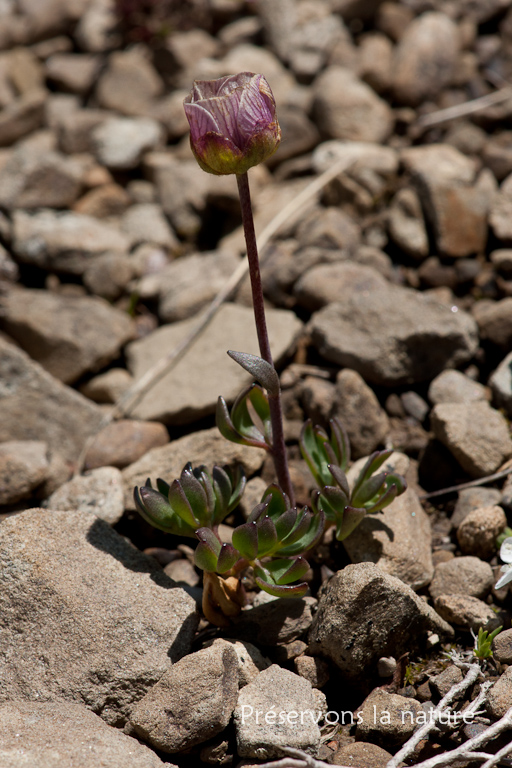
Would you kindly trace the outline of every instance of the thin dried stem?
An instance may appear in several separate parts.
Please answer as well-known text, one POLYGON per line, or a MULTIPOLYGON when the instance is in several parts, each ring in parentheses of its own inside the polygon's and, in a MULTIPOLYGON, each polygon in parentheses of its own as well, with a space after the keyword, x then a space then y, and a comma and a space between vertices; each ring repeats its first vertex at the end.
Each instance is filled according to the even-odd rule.
POLYGON ((419 495, 419 500, 424 500, 463 490, 474 487, 485 485, 496 480, 502 479, 512 473, 512 466, 508 466, 508 467, 488 476, 438 490, 432 492, 419 495))
POLYGON ((388 763, 386 768, 398 768, 399 764, 413 753, 418 743, 427 737, 430 732, 434 730, 442 712, 457 698, 471 687, 477 680, 481 672, 480 666, 477 662, 470 665, 469 669, 464 679, 459 683, 453 686, 441 700, 429 716, 429 721, 420 727, 410 738, 406 743, 394 756, 388 763))
POLYGON ((464 116, 475 113, 493 105, 512 99, 512 89, 507 86, 497 91, 455 106, 435 111, 435 112, 421 116, 416 123, 416 126, 420 128, 426 128, 446 122, 464 116))
MULTIPOLYGON (((224 302, 231 296, 247 274, 248 267, 247 260, 243 259, 228 281, 200 316, 196 325, 185 339, 154 364, 133 386, 122 395, 109 413, 104 416, 95 432, 87 440, 77 462, 74 474, 81 474, 85 457, 97 434, 114 420, 125 417, 129 417, 138 403, 157 382, 175 366, 209 324, 224 302)), ((336 163, 309 184, 271 220, 258 237, 257 243, 261 254, 271 239, 284 224, 298 216, 305 204, 335 178, 347 170, 358 159, 354 153, 354 157, 346 157, 336 163)), ((264 254, 260 262, 266 261, 264 254)))

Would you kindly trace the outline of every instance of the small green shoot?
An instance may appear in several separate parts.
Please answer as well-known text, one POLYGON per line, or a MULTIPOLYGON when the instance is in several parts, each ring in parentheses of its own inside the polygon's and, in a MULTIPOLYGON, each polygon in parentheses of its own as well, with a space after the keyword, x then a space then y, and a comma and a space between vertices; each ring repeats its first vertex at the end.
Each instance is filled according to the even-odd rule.
POLYGON ((480 627, 477 636, 472 632, 474 639, 474 648, 473 653, 478 659, 485 660, 493 657, 492 648, 492 643, 495 637, 500 633, 503 628, 502 625, 490 633, 480 627))

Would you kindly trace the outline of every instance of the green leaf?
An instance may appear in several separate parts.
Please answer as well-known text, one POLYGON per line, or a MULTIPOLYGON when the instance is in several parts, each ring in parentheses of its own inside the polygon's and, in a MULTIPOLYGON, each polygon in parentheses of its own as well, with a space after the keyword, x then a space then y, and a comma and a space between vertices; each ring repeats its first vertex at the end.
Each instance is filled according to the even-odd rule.
POLYGON ((196 526, 189 526, 177 515, 168 502, 159 492, 147 486, 143 486, 139 491, 138 487, 134 489, 134 499, 136 508, 141 516, 150 524, 159 529, 169 533, 191 537, 195 537, 195 530, 196 526))
POLYGON ((386 473, 380 473, 371 476, 360 485, 357 491, 352 494, 351 502, 355 506, 362 507, 368 502, 372 502, 379 492, 385 493, 385 485, 386 473))
POLYGON ((216 569, 216 570, 220 575, 231 569, 240 558, 240 554, 230 543, 223 543, 219 554, 216 569))
POLYGON ((282 586, 269 583, 264 580, 260 577, 256 575, 255 581, 262 590, 275 597, 295 597, 299 598, 304 596, 308 589, 307 583, 300 583, 297 585, 282 586))
POLYGON ((389 450, 377 451, 371 454, 362 469, 352 491, 352 499, 355 497, 360 487, 366 480, 370 478, 372 474, 378 470, 392 454, 394 450, 390 449, 389 450))
POLYGON ((336 523, 336 536, 337 540, 342 541, 350 535, 366 516, 367 512, 364 508, 358 509, 347 505, 344 510, 343 514, 336 523))
POLYGON ((265 569, 270 575, 274 583, 278 585, 286 585, 303 577, 309 569, 309 564, 304 557, 299 556, 295 558, 284 558, 270 561, 264 565, 265 569))
POLYGON ((343 472, 347 470, 350 460, 350 443, 347 431, 340 420, 335 417, 330 419, 331 435, 330 441, 337 457, 337 463, 343 472))
MULTIPOLYGON (((195 476, 192 470, 184 469, 181 474, 179 482, 192 510, 194 516, 200 526, 205 526, 211 524, 211 515, 209 514, 207 493, 201 482, 195 476)), ((212 493, 212 502, 213 500, 213 491, 212 493)))
POLYGON ((278 543, 277 535, 275 525, 267 514, 257 523, 258 543, 258 558, 272 553, 278 543))
POLYGON ((194 514, 188 500, 180 483, 178 480, 174 480, 170 487, 169 494, 169 502, 172 508, 182 520, 195 530, 200 526, 199 520, 195 518, 194 514))
POLYGON ((350 496, 350 489, 346 475, 344 471, 337 465, 329 464, 328 468, 335 481, 344 493, 348 499, 350 496))
POLYGON ((227 354, 243 368, 251 374, 256 381, 273 395, 277 395, 279 391, 279 378, 273 365, 272 365, 260 357, 247 353, 228 350, 227 354))
POLYGON ((247 522, 234 529, 232 537, 233 546, 239 551, 241 555, 251 561, 256 558, 258 550, 258 539, 257 526, 255 522, 247 522))
POLYGON ((283 542, 286 537, 291 533, 297 521, 298 512, 297 508, 290 508, 283 512, 274 523, 275 525, 278 541, 283 542))

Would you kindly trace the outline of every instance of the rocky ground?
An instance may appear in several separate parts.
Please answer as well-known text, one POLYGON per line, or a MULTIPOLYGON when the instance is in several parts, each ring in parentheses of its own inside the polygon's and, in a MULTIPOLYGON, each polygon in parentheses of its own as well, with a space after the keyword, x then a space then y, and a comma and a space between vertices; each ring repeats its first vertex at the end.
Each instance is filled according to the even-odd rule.
MULTIPOLYGON (((456 732, 437 730, 417 745, 406 764, 448 752, 503 716, 512 704, 512 606, 508 586, 496 591, 498 538, 512 515, 512 483, 505 473, 494 482, 425 499, 426 494, 508 469, 512 448, 512 98, 507 89, 512 71, 512 5, 510 0, 187 0, 117 0, 0 0, 0 766, 73 766, 250 765, 279 756, 281 746, 301 748, 335 765, 383 768, 450 687, 460 682, 474 643, 471 632, 504 626, 480 680, 491 682, 480 718, 456 732), (274 476, 264 452, 224 442, 213 425, 218 394, 231 401, 248 379, 225 355, 226 348, 258 352, 246 280, 170 370, 129 407, 112 409, 155 363, 187 338, 201 313, 242 262, 243 242, 235 179, 204 174, 191 156, 182 102, 193 81, 248 70, 265 74, 275 95, 284 141, 268 165, 250 171, 258 232, 335 162, 346 168, 288 215, 264 253, 263 277, 273 351, 281 373, 291 468, 299 502, 308 503, 312 482, 296 445, 301 423, 307 416, 324 423, 335 414, 347 425, 355 460, 382 446, 395 448, 391 463, 408 478, 409 489, 380 515, 366 519, 342 546, 328 534, 312 559, 307 598, 270 601, 247 581, 250 605, 228 631, 216 630, 200 617, 201 581, 187 544, 149 528, 133 510, 132 487, 151 477, 176 478, 185 463, 242 463, 250 479, 244 502, 226 523, 239 524, 274 476), (456 649, 459 666, 444 652, 456 649)), ((478 685, 466 690, 455 707, 462 709, 477 695, 478 685)), ((491 741, 491 752, 510 740, 510 732, 491 741)))

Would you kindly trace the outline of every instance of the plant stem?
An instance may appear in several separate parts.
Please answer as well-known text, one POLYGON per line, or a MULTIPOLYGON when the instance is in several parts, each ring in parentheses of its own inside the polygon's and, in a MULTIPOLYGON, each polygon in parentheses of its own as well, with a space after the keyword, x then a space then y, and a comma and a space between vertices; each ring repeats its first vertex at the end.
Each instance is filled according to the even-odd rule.
MULTIPOLYGON (((273 361, 271 353, 266 321, 261 277, 248 178, 247 173, 237 175, 243 225, 247 250, 247 254, 252 293, 254 315, 261 357, 273 366, 273 361)), ((278 482, 284 492, 288 495, 291 505, 294 505, 294 494, 289 472, 284 438, 283 421, 280 388, 275 396, 268 393, 270 413, 272 426, 272 453, 278 482)))

